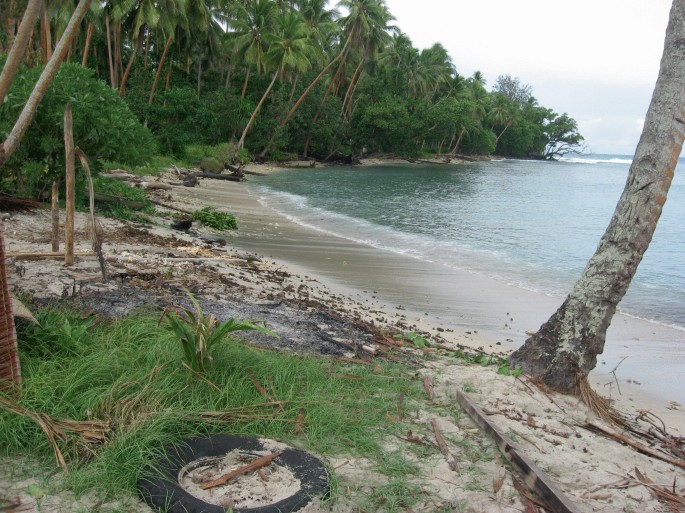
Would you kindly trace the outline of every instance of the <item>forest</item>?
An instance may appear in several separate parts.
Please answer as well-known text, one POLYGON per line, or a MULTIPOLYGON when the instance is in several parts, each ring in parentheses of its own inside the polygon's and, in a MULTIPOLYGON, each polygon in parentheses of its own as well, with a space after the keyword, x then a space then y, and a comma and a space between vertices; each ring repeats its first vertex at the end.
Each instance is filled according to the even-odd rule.
MULTIPOLYGON (((62 166, 62 116, 67 102, 72 103, 76 144, 96 163, 109 162, 138 165, 159 154, 182 158, 190 145, 225 145, 225 158, 235 161, 285 160, 294 158, 349 162, 364 155, 379 153, 408 157, 494 154, 518 158, 552 159, 580 149, 583 141, 574 119, 538 104, 530 86, 507 74, 500 75, 489 90, 480 71, 467 78, 459 73, 452 57, 440 43, 421 50, 399 29, 383 0, 342 0, 334 7, 326 0, 120 0, 91 2, 70 43, 63 63, 46 93, 19 148, 5 165, 5 175, 42 180, 62 166)), ((44 1, 19 70, 0 108, 0 139, 5 141, 78 4, 73 0, 44 1)), ((0 3, 0 65, 13 43, 29 0, 10 0, 0 3)))

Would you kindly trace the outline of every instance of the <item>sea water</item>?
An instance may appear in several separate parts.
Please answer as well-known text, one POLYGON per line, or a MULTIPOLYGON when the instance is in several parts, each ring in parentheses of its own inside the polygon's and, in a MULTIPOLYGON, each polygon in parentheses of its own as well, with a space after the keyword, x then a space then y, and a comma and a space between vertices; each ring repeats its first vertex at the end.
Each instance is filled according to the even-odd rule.
MULTIPOLYGON (((449 165, 392 164, 369 167, 348 167, 297 169, 252 180, 251 187, 262 203, 302 225, 378 248, 446 266, 483 274, 523 288, 561 297, 566 295, 594 252, 609 221, 627 178, 631 157, 618 155, 586 155, 554 162, 515 160, 506 160, 449 165)), ((680 162, 654 237, 620 309, 625 313, 685 331, 685 162, 680 162)))

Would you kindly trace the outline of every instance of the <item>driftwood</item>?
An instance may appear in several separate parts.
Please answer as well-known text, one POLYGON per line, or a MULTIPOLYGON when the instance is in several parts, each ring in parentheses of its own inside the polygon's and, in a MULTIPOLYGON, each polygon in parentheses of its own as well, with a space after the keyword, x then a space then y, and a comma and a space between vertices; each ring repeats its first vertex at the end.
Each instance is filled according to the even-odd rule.
POLYGON ((226 175, 205 171, 201 173, 194 173, 195 176, 199 178, 205 178, 223 180, 238 182, 241 182, 245 180, 243 177, 234 175, 226 175))
POLYGON ((425 390, 429 400, 431 403, 434 399, 434 385, 432 380, 430 376, 425 376, 423 380, 423 386, 425 390))
POLYGON ((145 202, 129 200, 125 198, 117 196, 111 195, 106 194, 96 193, 94 197, 96 202, 113 203, 117 203, 133 208, 142 208, 145 206, 145 202))
POLYGON ((147 200, 156 205, 161 206, 165 208, 181 212, 187 214, 191 215, 194 213, 192 212, 187 210, 172 206, 162 202, 153 199, 149 199, 147 200))
POLYGON ((583 426, 586 429, 597 430, 608 436, 633 448, 642 453, 685 469, 685 460, 669 456, 649 447, 626 435, 610 428, 596 421, 591 420, 583 426))
POLYGON ((486 432, 496 443, 500 451, 513 467, 521 476, 527 488, 535 492, 546 505, 546 509, 559 513, 581 513, 576 505, 568 499, 535 463, 520 452, 513 444, 510 439, 500 432, 473 403, 463 392, 458 389, 456 393, 458 402, 474 421, 482 431, 486 432))
POLYGON ((451 470, 457 472, 459 468, 458 464, 455 458, 450 452, 444 439, 441 432, 436 420, 437 419, 432 418, 431 422, 434 432, 436 442, 441 452, 445 458, 451 470))
POLYGON ((152 190, 171 190, 172 186, 168 184, 160 182, 140 181, 136 186, 143 189, 152 190))
MULTIPOLYGON (((18 260, 22 260, 42 258, 65 258, 65 252, 33 252, 31 253, 13 252, 6 253, 6 257, 10 258, 14 258, 18 260)), ((81 257, 90 256, 96 256, 95 252, 91 251, 85 252, 77 252, 73 253, 73 256, 81 257)))
POLYGON ((201 489, 206 490, 224 484, 233 478, 237 476, 255 471, 270 464, 275 459, 282 455, 282 450, 268 455, 267 455, 257 459, 249 464, 234 470, 214 480, 200 486, 201 489))

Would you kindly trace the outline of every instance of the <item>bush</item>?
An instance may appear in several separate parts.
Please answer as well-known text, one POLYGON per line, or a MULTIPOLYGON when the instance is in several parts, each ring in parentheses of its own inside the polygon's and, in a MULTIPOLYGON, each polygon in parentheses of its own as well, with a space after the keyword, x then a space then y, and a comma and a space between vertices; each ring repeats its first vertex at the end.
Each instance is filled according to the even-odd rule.
MULTIPOLYGON (((64 111, 67 103, 72 103, 74 144, 86 153, 95 169, 99 169, 101 160, 113 160, 132 165, 144 164, 157 151, 151 132, 142 126, 126 105, 106 83, 95 78, 94 71, 72 63, 65 63, 61 67, 37 109, 36 114, 19 147, 7 164, 6 188, 11 190, 24 189, 24 194, 35 197, 54 180, 60 180, 64 173, 64 144, 63 127, 64 111)), ((39 67, 29 69, 22 66, 17 74, 4 104, 0 105, 0 138, 4 139, 9 132, 27 100, 41 72, 39 67)))
POLYGON ((197 220, 210 227, 219 230, 237 229, 237 222, 234 216, 229 213, 218 211, 215 207, 209 206, 193 213, 193 220, 197 220))

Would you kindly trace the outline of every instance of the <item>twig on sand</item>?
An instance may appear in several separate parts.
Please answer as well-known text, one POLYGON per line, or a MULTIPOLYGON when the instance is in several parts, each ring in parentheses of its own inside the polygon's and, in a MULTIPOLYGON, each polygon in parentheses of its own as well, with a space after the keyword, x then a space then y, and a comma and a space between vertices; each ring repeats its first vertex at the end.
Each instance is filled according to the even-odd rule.
POLYGON ((259 458, 249 464, 234 470, 210 482, 204 484, 199 487, 203 490, 206 490, 224 484, 230 480, 237 476, 255 471, 270 464, 275 459, 279 457, 284 451, 279 451, 259 458))

